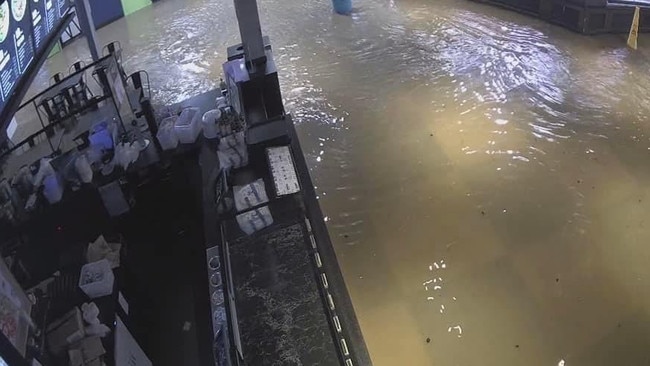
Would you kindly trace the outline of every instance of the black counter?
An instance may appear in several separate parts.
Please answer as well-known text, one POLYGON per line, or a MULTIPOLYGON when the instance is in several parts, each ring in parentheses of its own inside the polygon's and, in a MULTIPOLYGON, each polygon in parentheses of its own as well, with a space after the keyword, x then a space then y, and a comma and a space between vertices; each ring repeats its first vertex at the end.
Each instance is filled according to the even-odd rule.
MULTIPOLYGON (((349 359, 356 365, 370 365, 371 363, 323 218, 293 122, 289 115, 283 119, 249 129, 247 135, 250 144, 252 139, 259 140, 260 144, 249 146, 249 166, 231 173, 230 183, 264 178, 274 222, 272 226, 247 237, 238 227, 233 216, 225 219, 217 215, 214 199, 215 195, 214 183, 219 171, 215 142, 202 143, 198 157, 202 175, 203 224, 207 248, 221 246, 222 259, 228 257, 228 262, 221 265, 232 273, 225 273, 224 286, 232 285, 234 309, 227 308, 231 322, 235 314, 237 324, 228 324, 233 348, 240 344, 244 363, 250 365, 301 364, 310 365, 339 365, 349 359), (302 189, 300 193, 280 198, 274 196, 268 165, 266 161, 264 136, 270 145, 290 145, 302 189), (316 262, 316 253, 322 261, 321 267, 316 262), (323 285, 323 276, 327 277, 327 289, 323 285), (315 240, 316 248, 312 245, 311 235, 315 240)), ((218 91, 212 91, 183 102, 181 106, 196 106, 204 112, 213 107, 218 91)), ((240 356, 234 350, 231 361, 240 356)))

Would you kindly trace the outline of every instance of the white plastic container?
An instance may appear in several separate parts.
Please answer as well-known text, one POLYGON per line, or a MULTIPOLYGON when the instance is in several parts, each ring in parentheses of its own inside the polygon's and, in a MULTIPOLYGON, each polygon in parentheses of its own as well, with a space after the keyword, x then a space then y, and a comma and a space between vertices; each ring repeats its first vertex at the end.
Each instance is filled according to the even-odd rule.
POLYGON ((186 108, 181 113, 175 123, 174 128, 180 142, 181 143, 187 144, 195 142, 201 130, 200 116, 198 108, 186 108))
POLYGON ((114 276, 110 263, 105 259, 84 265, 81 270, 79 282, 79 287, 92 299, 108 295, 113 292, 114 276))
POLYGON ((175 129, 176 116, 172 116, 165 119, 160 123, 158 131, 156 136, 163 150, 168 150, 176 148, 178 146, 179 140, 176 134, 175 129))
POLYGON ((218 122, 221 118, 221 110, 216 109, 208 111, 204 114, 202 118, 203 132, 204 137, 208 139, 212 139, 218 137, 218 122))

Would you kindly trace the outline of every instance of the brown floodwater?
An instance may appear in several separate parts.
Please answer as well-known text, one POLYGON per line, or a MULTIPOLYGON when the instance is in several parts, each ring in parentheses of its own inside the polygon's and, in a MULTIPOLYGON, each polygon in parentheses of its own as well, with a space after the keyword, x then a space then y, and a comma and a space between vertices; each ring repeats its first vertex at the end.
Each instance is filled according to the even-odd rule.
MULTIPOLYGON (((264 32, 272 38, 287 109, 294 115, 344 276, 374 365, 507 366, 650 365, 650 91, 649 44, 642 33, 639 52, 626 49, 624 36, 585 37, 519 14, 462 0, 358 0, 352 17, 332 15, 329 2, 264 0, 259 3, 264 32)), ((121 39, 127 70, 148 69, 157 102, 175 102, 217 86, 226 47, 236 42, 238 34, 231 0, 166 0, 101 29, 100 40, 121 39)), ((48 62, 39 80, 84 52, 81 41, 48 62)))

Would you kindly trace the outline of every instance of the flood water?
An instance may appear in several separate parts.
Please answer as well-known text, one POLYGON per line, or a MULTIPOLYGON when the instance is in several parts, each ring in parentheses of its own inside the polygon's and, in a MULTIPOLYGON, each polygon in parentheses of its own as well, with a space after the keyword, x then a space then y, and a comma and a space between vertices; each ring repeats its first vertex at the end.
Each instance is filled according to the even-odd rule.
MULTIPOLYGON (((295 118, 339 260, 374 365, 507 366, 650 365, 650 77, 646 35, 641 35, 639 52, 626 49, 624 36, 585 37, 512 12, 460 0, 357 0, 352 17, 332 15, 329 2, 262 0, 260 6, 264 32, 271 36, 287 108, 295 118)), ((238 32, 231 0, 165 0, 100 30, 102 41, 121 39, 127 70, 148 69, 158 103, 178 101, 217 86, 226 47, 237 42, 238 32)), ((41 78, 85 52, 81 41, 50 61, 41 78)))

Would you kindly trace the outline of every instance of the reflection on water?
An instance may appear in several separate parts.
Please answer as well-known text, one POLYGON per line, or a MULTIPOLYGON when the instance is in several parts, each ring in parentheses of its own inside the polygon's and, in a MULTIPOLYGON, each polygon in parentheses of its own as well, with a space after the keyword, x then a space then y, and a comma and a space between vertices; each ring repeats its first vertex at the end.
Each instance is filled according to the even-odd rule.
MULTIPOLYGON (((260 3, 264 30, 272 38, 287 108, 296 118, 331 234, 371 356, 376 365, 650 365, 650 246, 650 138, 648 129, 650 77, 643 43, 636 54, 626 49, 623 37, 584 37, 513 13, 460 0, 358 0, 352 17, 332 16, 328 2, 289 2, 266 0, 260 3)), ((231 0, 166 0, 101 30, 100 38, 122 37, 127 69, 148 69, 159 101, 177 101, 217 85, 226 46, 235 43, 238 35, 231 0)))

